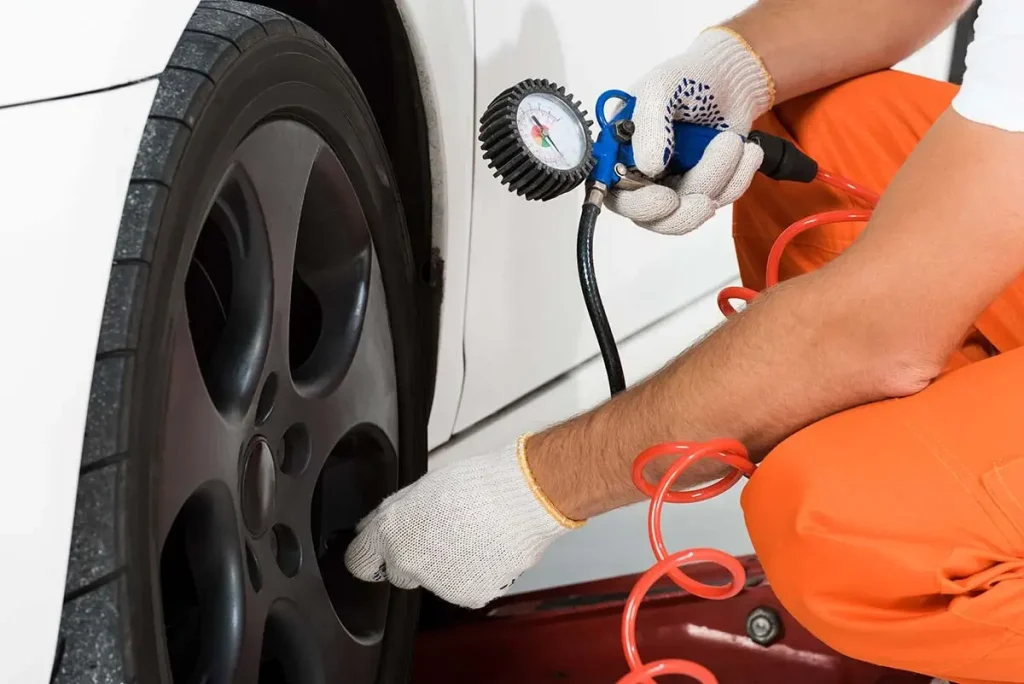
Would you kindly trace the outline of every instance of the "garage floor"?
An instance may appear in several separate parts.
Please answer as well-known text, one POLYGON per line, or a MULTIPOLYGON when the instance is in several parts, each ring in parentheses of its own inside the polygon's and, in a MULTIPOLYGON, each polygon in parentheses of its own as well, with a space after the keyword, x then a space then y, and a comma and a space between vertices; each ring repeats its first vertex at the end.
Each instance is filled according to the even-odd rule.
MULTIPOLYGON (((418 639, 413 684, 451 684, 474 683, 501 684, 614 684, 626 671, 619 638, 622 604, 637 577, 624 577, 509 597, 483 612, 462 614, 443 625, 429 624, 418 639)), ((715 673, 721 684, 930 684, 931 678, 879 668, 841 656, 813 638, 784 611, 774 597, 755 559, 745 559, 751 587, 735 598, 722 602, 705 601, 685 594, 670 583, 657 585, 639 614, 638 645, 646 661, 670 657, 686 657, 701 663, 715 673), (782 618, 783 638, 766 649, 746 637, 746 620, 751 611, 762 606, 774 608, 782 618)), ((698 566, 688 569, 699 580, 714 583, 718 569, 698 566)), ((664 677, 659 682, 692 683, 687 677, 664 677)))

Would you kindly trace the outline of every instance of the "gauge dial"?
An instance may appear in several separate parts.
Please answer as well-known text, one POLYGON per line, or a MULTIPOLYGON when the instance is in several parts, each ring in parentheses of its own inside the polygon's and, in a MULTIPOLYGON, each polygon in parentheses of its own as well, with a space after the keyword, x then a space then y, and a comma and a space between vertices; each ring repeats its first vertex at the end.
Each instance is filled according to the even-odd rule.
POLYGON ((517 118, 518 130, 529 151, 541 162, 553 168, 566 171, 577 167, 582 160, 585 153, 589 136, 585 131, 576 113, 563 101, 547 93, 532 93, 525 96, 518 107, 517 118))
POLYGON ((590 135, 591 122, 576 100, 561 87, 544 79, 528 79, 504 91, 491 102, 481 119, 480 134, 484 158, 499 179, 512 191, 531 200, 548 200, 566 193, 582 184, 594 168, 593 145, 590 135))

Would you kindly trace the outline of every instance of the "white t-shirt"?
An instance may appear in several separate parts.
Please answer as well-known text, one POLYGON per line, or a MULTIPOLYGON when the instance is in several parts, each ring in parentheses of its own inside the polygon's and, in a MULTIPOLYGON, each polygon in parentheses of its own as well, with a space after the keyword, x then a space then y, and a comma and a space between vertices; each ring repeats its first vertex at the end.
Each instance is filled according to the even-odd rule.
POLYGON ((982 0, 974 26, 974 38, 968 48, 962 86, 952 103, 953 108, 963 117, 981 123, 1016 132, 1024 131, 1024 0, 982 0))

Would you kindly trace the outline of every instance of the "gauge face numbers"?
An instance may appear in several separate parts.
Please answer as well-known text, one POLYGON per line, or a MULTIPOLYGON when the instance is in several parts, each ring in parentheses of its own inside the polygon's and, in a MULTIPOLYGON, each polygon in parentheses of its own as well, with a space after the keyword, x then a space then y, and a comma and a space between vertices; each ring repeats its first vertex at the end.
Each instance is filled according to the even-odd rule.
POLYGON ((517 127, 525 146, 536 159, 545 165, 554 169, 568 171, 576 168, 583 161, 587 146, 587 134, 574 109, 557 97, 546 93, 531 93, 522 98, 517 111, 517 127))

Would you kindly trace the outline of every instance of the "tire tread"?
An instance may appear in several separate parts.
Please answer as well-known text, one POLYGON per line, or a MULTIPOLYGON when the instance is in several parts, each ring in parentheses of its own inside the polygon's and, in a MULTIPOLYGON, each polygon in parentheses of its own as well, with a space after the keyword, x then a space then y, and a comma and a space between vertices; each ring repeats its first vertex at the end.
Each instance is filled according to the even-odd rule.
POLYGON ((60 626, 61 640, 64 646, 59 665, 55 669, 54 684, 119 684, 133 680, 133 669, 129 652, 123 649, 120 634, 120 597, 123 590, 123 578, 118 577, 113 580, 99 584, 90 591, 75 596, 65 603, 60 626))
POLYGON ((83 474, 79 481, 72 540, 65 590, 65 597, 83 593, 92 585, 100 583, 103 578, 111 577, 119 573, 124 564, 117 541, 117 523, 115 515, 119 493, 123 483, 123 463, 117 462, 83 474))
POLYGON ((140 149, 133 169, 132 180, 147 180, 156 181, 168 187, 172 184, 177 162, 186 144, 190 131, 184 124, 174 120, 150 117, 146 123, 140 143, 140 149))
POLYGON ((196 100, 197 96, 205 100, 213 90, 214 82, 204 73, 189 69, 169 66, 160 76, 160 84, 155 97, 150 116, 179 122, 191 130, 194 127, 199 108, 196 100))
POLYGON ((152 261, 158 221, 165 205, 168 189, 163 184, 155 181, 145 181, 132 179, 129 186, 119 228, 115 249, 115 265, 123 261, 132 260, 148 263, 152 261))
POLYGON ((127 440, 127 418, 121 408, 130 402, 130 382, 134 357, 129 354, 107 354, 98 358, 95 365, 86 420, 82 461, 83 468, 98 460, 112 457, 125 451, 127 440))
POLYGON ((98 353, 102 354, 136 348, 141 320, 141 309, 139 305, 147 283, 149 267, 147 263, 139 261, 122 261, 113 265, 108 286, 98 345, 98 353))
POLYGON ((215 83, 232 62, 241 54, 231 41, 213 34, 186 29, 168 62, 169 66, 189 69, 205 75, 215 83))
POLYGON ((228 12, 218 8, 212 8, 206 5, 200 5, 193 15, 189 25, 189 30, 205 32, 209 34, 218 36, 231 42, 239 52, 243 52, 260 40, 266 37, 267 33, 260 23, 249 17, 239 13, 228 12))
POLYGON ((290 17, 268 7, 241 2, 237 0, 207 0, 202 6, 248 18, 260 24, 269 36, 281 33, 296 33, 294 23, 290 17))

